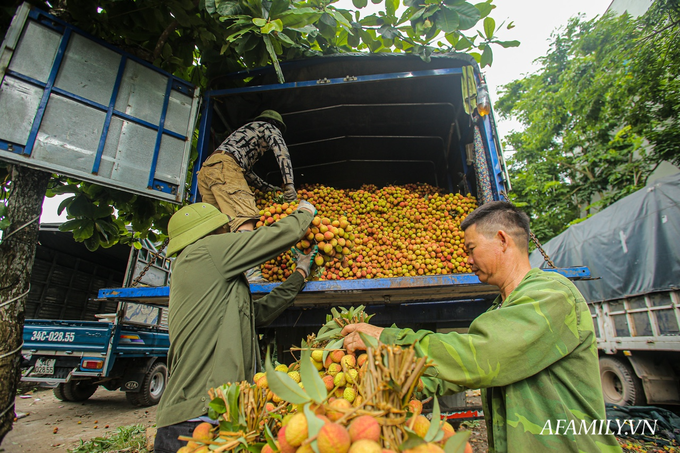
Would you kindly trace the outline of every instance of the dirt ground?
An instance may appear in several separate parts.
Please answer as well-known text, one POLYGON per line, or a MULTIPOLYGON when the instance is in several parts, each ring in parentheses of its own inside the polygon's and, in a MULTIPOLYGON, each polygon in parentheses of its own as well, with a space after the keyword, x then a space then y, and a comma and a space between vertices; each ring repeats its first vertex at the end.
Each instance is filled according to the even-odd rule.
POLYGON ((145 408, 134 407, 127 401, 124 393, 100 388, 88 401, 77 403, 60 401, 55 398, 51 389, 43 389, 16 397, 16 414, 26 413, 26 416, 15 421, 13 430, 9 432, 3 441, 0 450, 7 453, 40 452, 64 452, 77 446, 81 439, 86 441, 96 437, 103 437, 115 431, 117 427, 139 424, 149 427, 155 423, 156 406, 145 408))

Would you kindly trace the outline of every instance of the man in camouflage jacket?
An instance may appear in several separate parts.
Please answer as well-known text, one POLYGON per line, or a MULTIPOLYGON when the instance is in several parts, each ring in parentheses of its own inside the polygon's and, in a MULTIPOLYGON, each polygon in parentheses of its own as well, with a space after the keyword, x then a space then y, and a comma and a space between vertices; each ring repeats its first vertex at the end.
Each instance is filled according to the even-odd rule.
POLYGON ((241 127, 228 136, 203 164, 198 174, 198 187, 203 202, 211 204, 233 219, 229 224, 230 231, 252 231, 260 215, 255 203, 255 198, 249 187, 249 183, 259 189, 266 191, 275 191, 280 188, 267 183, 251 170, 256 162, 267 152, 271 150, 274 154, 279 165, 284 185, 284 199, 289 202, 298 199, 294 185, 293 170, 288 150, 282 135, 286 127, 280 114, 272 110, 265 110, 254 120, 241 127))
POLYGON ((392 328, 384 329, 366 324, 355 324, 344 327, 345 347, 350 351, 366 348, 358 333, 363 332, 389 344, 414 345, 419 355, 429 357, 435 363, 423 379, 427 395, 439 395, 481 388, 490 452, 620 452, 621 448, 613 434, 607 434, 605 407, 602 393, 594 328, 589 309, 583 297, 570 281, 559 274, 531 268, 528 257, 529 218, 510 203, 490 202, 475 210, 461 224, 472 269, 481 281, 498 286, 500 294, 490 309, 472 322, 467 334, 439 334, 428 331, 392 328))

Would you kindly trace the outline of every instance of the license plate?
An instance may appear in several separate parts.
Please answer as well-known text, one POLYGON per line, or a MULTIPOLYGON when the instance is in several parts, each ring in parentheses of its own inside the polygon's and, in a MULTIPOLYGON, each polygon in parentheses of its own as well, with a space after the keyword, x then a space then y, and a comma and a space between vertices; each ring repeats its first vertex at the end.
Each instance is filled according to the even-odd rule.
POLYGON ((54 365, 56 361, 56 358, 44 359, 40 359, 39 357, 36 361, 34 368, 35 373, 39 374, 54 375, 54 365))

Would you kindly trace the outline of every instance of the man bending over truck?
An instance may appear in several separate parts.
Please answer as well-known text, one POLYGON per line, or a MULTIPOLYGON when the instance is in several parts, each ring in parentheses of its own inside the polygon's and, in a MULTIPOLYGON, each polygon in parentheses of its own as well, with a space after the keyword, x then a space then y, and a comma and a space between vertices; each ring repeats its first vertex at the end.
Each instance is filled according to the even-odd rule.
MULTIPOLYGON (((297 199, 297 194, 294 186, 293 171, 288 150, 282 135, 285 131, 286 127, 280 114, 273 110, 265 110, 254 120, 241 127, 228 136, 204 162, 198 174, 198 187, 203 202, 213 205, 232 218, 229 224, 230 231, 248 232, 253 231, 257 220, 260 216, 255 202, 255 198, 249 187, 249 183, 263 191, 275 191, 280 188, 267 183, 252 171, 254 164, 269 150, 273 151, 280 168, 284 185, 284 198, 288 203, 297 199)), ((248 279, 252 282, 264 281, 258 267, 249 270, 248 279)))
POLYGON ((471 213, 461 224, 472 270, 482 282, 498 286, 501 291, 489 310, 471 323, 467 334, 452 333, 440 334, 423 330, 416 332, 409 329, 383 328, 366 324, 350 324, 343 329, 345 347, 350 351, 366 348, 358 333, 363 332, 388 344, 415 345, 418 354, 432 359, 434 365, 423 379, 427 395, 439 395, 481 388, 490 452, 620 452, 621 448, 613 435, 603 434, 601 429, 581 430, 583 420, 588 428, 594 421, 598 427, 606 417, 601 385, 594 328, 589 308, 577 288, 566 278, 556 273, 531 268, 528 255, 529 217, 509 203, 496 201, 484 204, 471 213), (559 420, 561 429, 558 434, 555 429, 559 420), (570 424, 577 429, 566 430, 570 424))
POLYGON ((168 226, 169 239, 168 256, 178 255, 174 261, 169 300, 169 326, 170 346, 168 354, 169 380, 157 410, 157 432, 154 452, 159 453, 174 453, 187 442, 178 441, 178 435, 191 436, 196 425, 207 420, 209 399, 208 390, 230 382, 251 381, 260 364, 256 327, 268 325, 290 306, 309 275, 314 253, 298 256, 295 271, 287 280, 262 298, 253 301, 244 272, 254 266, 273 258, 292 247, 306 232, 316 212, 312 204, 303 200, 296 211, 268 228, 261 228, 249 234, 228 233, 225 227, 231 219, 211 205, 202 202, 186 206, 173 215, 168 226))

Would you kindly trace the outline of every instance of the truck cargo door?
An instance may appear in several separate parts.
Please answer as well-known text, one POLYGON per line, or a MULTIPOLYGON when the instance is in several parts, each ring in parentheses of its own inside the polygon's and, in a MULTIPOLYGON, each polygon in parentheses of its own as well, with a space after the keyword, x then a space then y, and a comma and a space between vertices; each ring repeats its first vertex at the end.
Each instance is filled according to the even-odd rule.
POLYGON ((181 202, 184 196, 186 176, 199 100, 199 90, 192 85, 24 3, 17 11, 0 49, 0 125, 0 159, 11 162, 171 202, 181 202))

